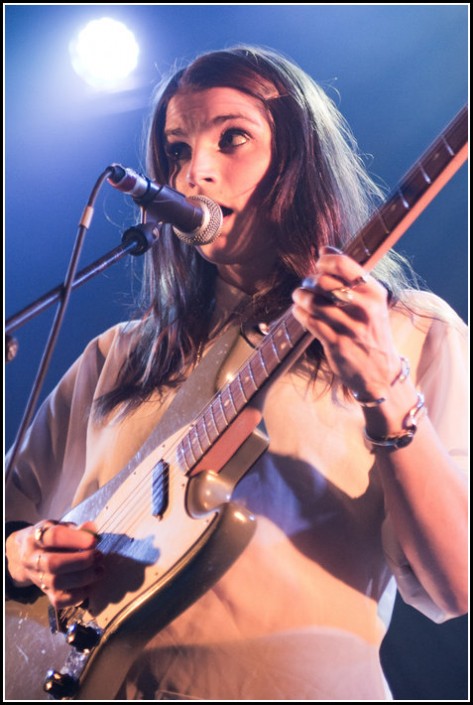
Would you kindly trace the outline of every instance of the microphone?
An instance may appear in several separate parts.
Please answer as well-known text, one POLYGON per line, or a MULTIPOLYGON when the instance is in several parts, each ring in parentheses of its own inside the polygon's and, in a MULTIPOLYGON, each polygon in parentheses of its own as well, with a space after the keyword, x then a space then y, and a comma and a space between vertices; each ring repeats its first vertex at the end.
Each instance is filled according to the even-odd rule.
POLYGON ((131 195, 134 201, 145 209, 152 217, 172 225, 173 232, 183 241, 192 245, 201 245, 208 244, 216 240, 220 233, 223 221, 223 215, 219 206, 209 198, 200 195, 187 198, 181 193, 166 185, 161 185, 130 169, 117 164, 113 164, 107 168, 111 171, 107 181, 121 192, 131 195))

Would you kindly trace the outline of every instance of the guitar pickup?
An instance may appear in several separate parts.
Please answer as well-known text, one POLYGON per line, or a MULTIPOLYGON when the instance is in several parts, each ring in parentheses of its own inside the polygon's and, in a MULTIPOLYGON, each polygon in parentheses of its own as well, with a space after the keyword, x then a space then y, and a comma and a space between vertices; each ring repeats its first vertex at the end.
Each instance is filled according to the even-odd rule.
POLYGON ((169 500, 169 464, 162 460, 160 460, 153 469, 152 474, 152 515, 161 519, 168 506, 169 500))

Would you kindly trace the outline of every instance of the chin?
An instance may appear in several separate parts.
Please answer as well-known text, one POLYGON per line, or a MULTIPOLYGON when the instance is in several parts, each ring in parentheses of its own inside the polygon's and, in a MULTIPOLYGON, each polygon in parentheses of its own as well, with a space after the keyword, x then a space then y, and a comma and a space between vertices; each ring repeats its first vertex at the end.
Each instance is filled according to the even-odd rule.
POLYGON ((198 246, 197 248, 202 257, 208 261, 215 264, 230 264, 234 263, 235 257, 228 245, 227 239, 224 235, 220 235, 215 241, 209 244, 198 246))

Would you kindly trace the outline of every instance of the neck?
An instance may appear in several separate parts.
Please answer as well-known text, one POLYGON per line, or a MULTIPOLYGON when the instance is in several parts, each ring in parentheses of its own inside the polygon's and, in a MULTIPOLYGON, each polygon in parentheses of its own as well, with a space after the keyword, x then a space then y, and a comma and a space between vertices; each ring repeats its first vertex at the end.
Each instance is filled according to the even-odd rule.
POLYGON ((268 277, 274 268, 274 263, 272 257, 270 262, 267 261, 263 264, 260 260, 251 264, 237 265, 217 265, 220 278, 230 285, 235 287, 249 295, 253 295, 267 284, 268 277))

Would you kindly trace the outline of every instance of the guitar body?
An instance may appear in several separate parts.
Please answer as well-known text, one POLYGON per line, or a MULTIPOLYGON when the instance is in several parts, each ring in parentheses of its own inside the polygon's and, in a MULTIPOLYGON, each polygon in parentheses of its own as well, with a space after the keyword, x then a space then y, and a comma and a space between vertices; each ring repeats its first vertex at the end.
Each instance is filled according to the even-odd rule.
POLYGON ((146 642, 209 589, 240 555, 254 533, 255 523, 251 514, 230 501, 234 486, 267 447, 267 439, 258 429, 242 440, 238 452, 220 472, 200 472, 192 477, 179 466, 176 451, 179 440, 187 433, 193 419, 215 392, 215 371, 226 377, 226 370, 242 353, 248 355, 248 346, 239 337, 240 354, 229 353, 235 346, 235 334, 232 330, 208 354, 180 390, 156 429, 132 462, 105 486, 62 518, 79 523, 92 519, 100 529, 99 548, 104 555, 105 575, 92 589, 86 607, 62 609, 56 619, 45 595, 29 606, 12 601, 7 602, 5 620, 6 666, 6 695, 8 699, 37 701, 49 698, 43 687, 47 672, 51 669, 72 679, 56 677, 51 682, 54 697, 87 700, 113 699, 134 659, 146 642), (78 626, 85 634, 99 639, 97 644, 83 650, 68 643, 65 631, 77 631, 78 626), (170 427, 178 430, 166 437, 170 427))

